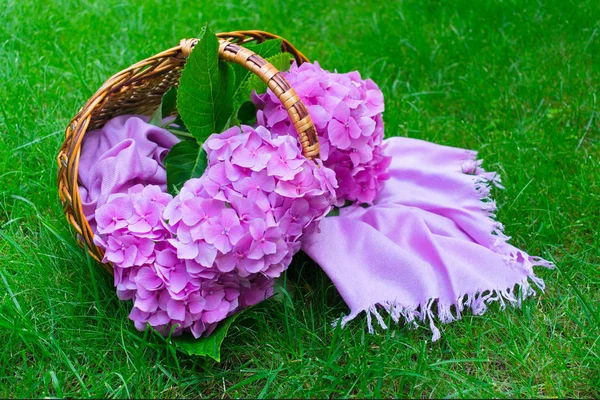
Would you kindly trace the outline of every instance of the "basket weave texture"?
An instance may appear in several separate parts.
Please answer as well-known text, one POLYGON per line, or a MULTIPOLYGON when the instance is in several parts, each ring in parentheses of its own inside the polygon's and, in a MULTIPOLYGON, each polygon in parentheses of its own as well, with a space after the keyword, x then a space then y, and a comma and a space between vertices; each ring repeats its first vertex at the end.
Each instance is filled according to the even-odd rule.
MULTIPOLYGON (((182 39, 179 45, 137 63, 109 78, 85 104, 67 126, 65 140, 58 153, 58 180, 59 194, 64 213, 69 223, 76 231, 79 245, 86 248, 93 258, 101 263, 104 251, 94 244, 92 230, 84 215, 78 186, 78 172, 81 144, 86 132, 103 127, 105 123, 116 116, 134 114, 151 116, 161 102, 163 94, 172 86, 177 85, 186 60, 198 39, 182 39)), ((262 42, 269 39, 282 39, 282 50, 291 54, 299 65, 309 60, 289 42, 271 33, 253 30, 222 33, 217 34, 220 42, 219 55, 221 59, 242 65, 261 78, 278 97, 294 124, 305 156, 310 159, 319 158, 319 144, 316 130, 307 110, 294 90, 274 66, 253 52, 243 47, 243 43, 262 42)), ((109 272, 113 272, 110 264, 103 264, 109 272)))

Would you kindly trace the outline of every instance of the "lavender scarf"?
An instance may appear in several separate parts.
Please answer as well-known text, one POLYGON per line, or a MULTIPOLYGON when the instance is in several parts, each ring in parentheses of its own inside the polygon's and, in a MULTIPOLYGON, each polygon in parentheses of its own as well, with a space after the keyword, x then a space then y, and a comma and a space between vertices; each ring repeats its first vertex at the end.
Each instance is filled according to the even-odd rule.
MULTIPOLYGON (((436 319, 443 323, 454 321, 468 308, 476 315, 485 312, 489 303, 497 301, 502 305, 519 305, 522 299, 535 293, 530 282, 543 291, 544 282, 533 273, 533 266, 553 267, 551 263, 528 254, 508 244, 501 224, 494 220, 495 203, 490 197, 490 185, 501 187, 498 174, 484 171, 474 152, 407 138, 387 138, 387 153, 394 158, 390 168, 391 176, 371 207, 354 206, 342 209, 339 216, 325 218, 320 224, 320 231, 304 238, 303 250, 321 266, 331 279, 350 309, 350 314, 342 318, 342 326, 365 310, 370 333, 373 331, 372 316, 382 328, 387 328, 379 309, 385 309, 396 322, 402 320, 416 327, 418 321, 428 323, 433 333, 433 341, 439 339, 440 333, 435 324, 436 319)), ((165 153, 177 140, 167 132, 149 125, 137 117, 122 116, 111 120, 103 129, 88 133, 83 143, 80 164, 80 191, 85 213, 93 229, 95 208, 105 203, 109 194, 125 191, 137 183, 165 185, 166 176, 162 162, 165 153)))
POLYGON ((387 327, 376 305, 386 310, 397 323, 400 319, 415 326, 416 320, 430 324, 434 342, 441 336, 435 324, 435 315, 443 324, 460 318, 466 307, 477 315, 485 312, 489 303, 498 301, 503 308, 506 304, 519 305, 524 297, 534 294, 530 281, 543 291, 545 283, 533 273, 533 266, 553 267, 551 263, 528 254, 508 244, 501 224, 494 220, 496 205, 490 197, 490 185, 501 187, 497 173, 483 171, 474 151, 442 146, 423 141, 399 137, 387 139, 387 154, 392 156, 391 177, 371 207, 355 206, 341 210, 340 216, 325 218, 320 224, 320 231, 304 239, 303 250, 324 269, 350 308, 350 314, 342 318, 342 326, 363 311, 367 313, 368 331, 373 332, 372 315, 382 328, 387 327))

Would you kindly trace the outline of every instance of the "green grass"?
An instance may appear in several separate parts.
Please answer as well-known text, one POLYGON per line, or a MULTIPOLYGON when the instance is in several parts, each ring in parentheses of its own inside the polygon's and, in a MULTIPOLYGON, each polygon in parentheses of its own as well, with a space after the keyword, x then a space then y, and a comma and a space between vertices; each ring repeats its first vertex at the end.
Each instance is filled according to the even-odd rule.
POLYGON ((86 396, 119 397, 600 397, 600 230, 600 5, 596 0, 480 1, 294 1, 234 2, 110 0, 96 2, 63 0, 39 1, 0 0, 0 283, 0 397, 86 396), (156 335, 137 332, 127 318, 129 304, 117 301, 110 278, 78 248, 62 214, 57 195, 55 157, 69 120, 107 77, 135 62, 194 36, 206 20, 214 31, 262 29, 286 36, 312 59, 318 59, 326 69, 357 70, 378 82, 386 97, 386 134, 420 138, 443 144, 478 149, 488 169, 501 171, 507 190, 495 193, 501 209, 499 216, 515 245, 557 262, 556 271, 537 270, 547 283, 547 293, 525 302, 522 309, 492 310, 483 316, 467 316, 461 321, 442 327, 442 340, 431 344, 429 329, 410 330, 402 326, 368 335, 361 317, 340 332, 329 325, 347 309, 326 276, 309 260, 299 256, 286 278, 298 287, 294 295, 282 302, 268 301, 241 317, 224 346, 222 363, 182 356, 156 335))

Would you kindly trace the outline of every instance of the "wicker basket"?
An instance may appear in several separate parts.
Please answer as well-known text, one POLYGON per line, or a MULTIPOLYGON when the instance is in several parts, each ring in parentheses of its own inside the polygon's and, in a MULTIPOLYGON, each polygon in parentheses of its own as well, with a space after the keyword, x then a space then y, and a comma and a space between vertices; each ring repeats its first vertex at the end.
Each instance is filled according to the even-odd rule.
MULTIPOLYGON (((182 39, 179 45, 135 64, 108 79, 88 101, 67 126, 65 140, 58 154, 58 183, 60 199, 68 222, 76 229, 79 246, 85 246, 93 258, 101 262, 104 252, 94 244, 92 230, 84 215, 78 187, 78 168, 82 139, 87 132, 102 127, 109 120, 116 116, 129 114, 152 115, 161 102, 163 94, 172 86, 177 85, 184 64, 198 39, 182 39)), ((219 53, 221 59, 241 65, 260 77, 277 96, 286 109, 296 129, 305 157, 312 159, 319 156, 319 144, 316 130, 306 108, 294 90, 274 66, 241 45, 254 41, 259 42, 280 37, 263 31, 238 31, 218 34, 220 44, 219 53)), ((299 65, 308 59, 286 40, 282 38, 282 50, 293 55, 299 65)), ((113 268, 108 264, 103 264, 110 273, 113 268)))

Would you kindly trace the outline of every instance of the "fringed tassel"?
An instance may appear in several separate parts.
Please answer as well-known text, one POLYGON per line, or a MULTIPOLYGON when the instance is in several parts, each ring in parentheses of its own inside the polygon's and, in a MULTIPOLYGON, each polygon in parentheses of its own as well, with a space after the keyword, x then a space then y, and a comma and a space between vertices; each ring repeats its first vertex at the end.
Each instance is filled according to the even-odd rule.
MULTIPOLYGON (((408 307, 393 301, 374 304, 356 313, 342 317, 340 324, 342 328, 362 312, 366 312, 367 327, 370 334, 374 334, 373 316, 382 329, 387 329, 388 327, 379 311, 378 307, 386 311, 394 322, 398 324, 402 321, 412 329, 418 328, 420 324, 428 324, 432 334, 432 341, 435 342, 441 338, 441 333, 436 324, 437 321, 445 324, 462 319, 462 315, 465 310, 470 310, 473 315, 483 315, 487 310, 490 304, 497 302, 502 310, 508 305, 519 308, 525 298, 535 296, 536 292, 529 283, 529 279, 535 283, 537 287, 543 290, 543 280, 531 275, 512 287, 490 291, 470 293, 459 297, 454 304, 444 304, 435 299, 429 299, 425 304, 414 307, 408 307), (435 313, 433 309, 437 301, 437 308, 435 313), (451 314, 454 308, 456 315, 451 314)), ((337 326, 340 320, 338 319, 332 323, 333 327, 337 326)))

